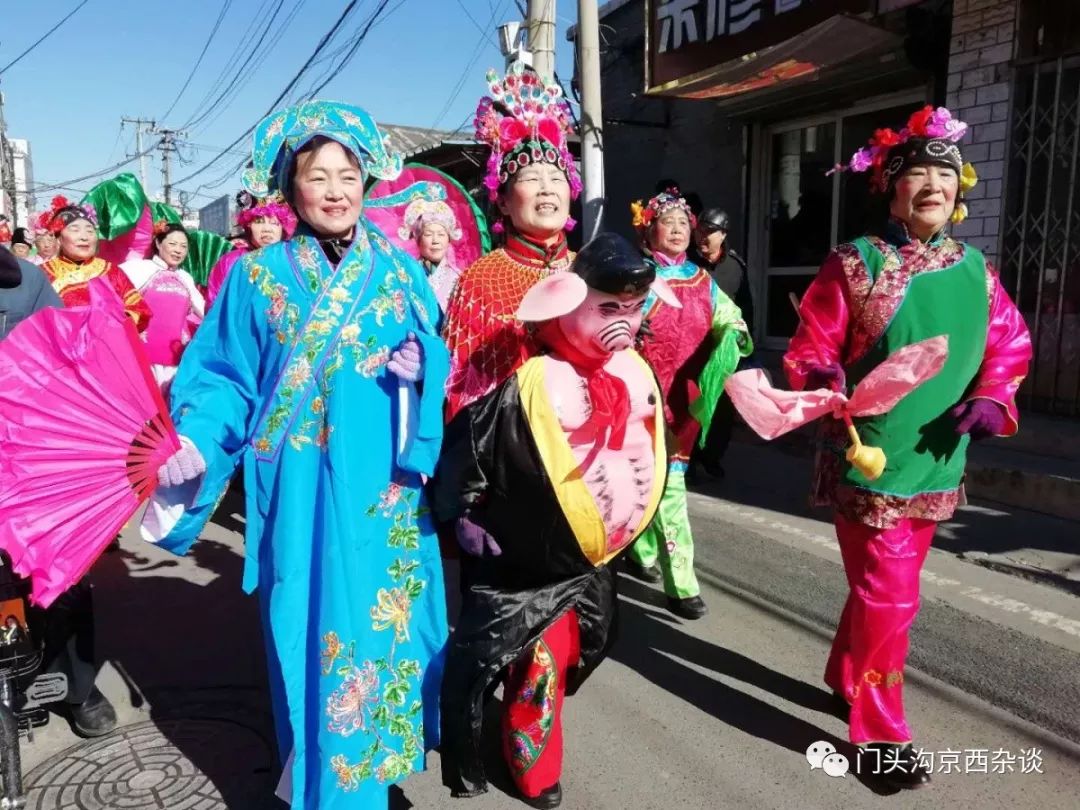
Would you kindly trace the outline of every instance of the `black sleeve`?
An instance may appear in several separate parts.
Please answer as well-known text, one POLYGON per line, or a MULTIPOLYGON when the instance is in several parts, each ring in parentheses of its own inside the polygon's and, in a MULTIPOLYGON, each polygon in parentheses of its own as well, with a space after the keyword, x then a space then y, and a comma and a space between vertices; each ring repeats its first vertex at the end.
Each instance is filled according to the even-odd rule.
POLYGON ((491 393, 461 410, 447 426, 436 472, 430 492, 432 508, 436 518, 442 522, 449 522, 465 514, 474 506, 483 500, 488 489, 498 423, 503 410, 500 406, 508 384, 515 382, 512 378, 491 393))
POLYGON ((752 334, 754 321, 754 307, 749 276, 746 263, 740 255, 732 249, 729 254, 739 267, 740 271, 740 282, 733 301, 741 310, 744 319, 752 334))

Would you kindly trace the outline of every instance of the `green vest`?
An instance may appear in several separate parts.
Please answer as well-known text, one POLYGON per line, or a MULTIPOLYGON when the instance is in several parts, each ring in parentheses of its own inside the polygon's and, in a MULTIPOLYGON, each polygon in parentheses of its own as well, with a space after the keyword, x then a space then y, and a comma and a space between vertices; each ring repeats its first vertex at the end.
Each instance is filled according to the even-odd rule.
MULTIPOLYGON (((941 372, 914 390, 886 414, 854 420, 864 444, 883 448, 887 459, 885 472, 873 483, 847 464, 843 483, 871 491, 908 498, 923 493, 954 491, 959 486, 964 473, 969 436, 957 434, 949 410, 960 403, 979 370, 984 355, 989 319, 989 306, 985 260, 978 250, 965 245, 961 260, 950 266, 911 274, 893 316, 876 344, 848 369, 848 385, 856 385, 866 374, 895 351, 917 342, 940 335, 948 336, 948 358, 941 372)), ((886 243, 873 243, 865 237, 853 240, 875 285, 887 261, 877 244, 896 250, 886 243)), ((905 272, 902 267, 888 272, 905 272)))

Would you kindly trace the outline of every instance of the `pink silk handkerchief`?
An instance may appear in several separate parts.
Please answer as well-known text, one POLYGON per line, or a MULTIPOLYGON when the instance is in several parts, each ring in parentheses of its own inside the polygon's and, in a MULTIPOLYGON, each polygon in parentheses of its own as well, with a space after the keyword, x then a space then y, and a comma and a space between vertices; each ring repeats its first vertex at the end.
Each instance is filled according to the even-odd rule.
POLYGON ((726 382, 725 389, 740 414, 754 432, 766 440, 771 440, 829 413, 839 416, 845 411, 852 417, 878 415, 888 412, 905 396, 921 384, 941 372, 948 355, 948 341, 946 336, 938 336, 904 347, 891 355, 868 374, 856 387, 850 399, 841 393, 824 389, 796 392, 774 388, 762 369, 751 369, 735 373, 726 382))

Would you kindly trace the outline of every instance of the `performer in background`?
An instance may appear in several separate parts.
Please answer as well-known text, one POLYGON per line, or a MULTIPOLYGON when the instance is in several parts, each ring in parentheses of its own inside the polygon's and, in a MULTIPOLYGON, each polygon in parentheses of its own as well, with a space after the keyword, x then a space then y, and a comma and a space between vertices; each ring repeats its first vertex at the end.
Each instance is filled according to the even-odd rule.
POLYGON ((825 673, 825 681, 850 708, 850 740, 871 750, 877 761, 863 762, 863 774, 877 764, 884 780, 901 789, 927 785, 931 776, 916 756, 902 698, 909 629, 918 612, 920 572, 938 522, 950 519, 961 497, 967 447, 972 438, 1013 435, 1017 430, 1016 392, 1027 371, 1031 353, 1030 336, 1021 316, 980 250, 949 237, 948 223, 961 221, 967 212, 961 197, 977 183, 974 169, 962 159, 959 142, 968 128, 945 109, 927 107, 913 114, 901 132, 879 129, 867 147, 857 152, 846 169, 871 172, 870 181, 883 209, 881 230, 834 248, 802 299, 801 324, 785 356, 785 369, 792 387, 850 389, 884 358, 907 345, 942 334, 948 337, 948 359, 943 370, 883 415, 854 420, 864 443, 884 449, 888 464, 880 477, 871 481, 844 461, 845 433, 840 421, 830 420, 818 455, 813 501, 834 508, 837 535, 850 588, 825 673))
POLYGON ((448 255, 451 242, 462 239, 462 232, 452 209, 445 202, 420 199, 409 204, 404 213, 401 237, 409 236, 416 241, 421 261, 442 311, 446 310, 450 296, 462 271, 455 266, 448 255))
MULTIPOLYGON (((752 332, 754 321, 753 300, 745 261, 731 248, 728 240, 729 218, 727 212, 719 208, 707 208, 699 215, 693 232, 694 242, 703 267, 708 271, 717 285, 738 307, 748 328, 752 332)), ((710 477, 721 478, 725 475, 721 462, 731 440, 735 417, 735 410, 729 397, 724 396, 717 404, 712 423, 704 441, 695 446, 687 472, 688 480, 699 465, 710 477)))
POLYGON ((153 240, 149 259, 127 261, 120 266, 133 283, 152 313, 152 318, 144 336, 148 356, 155 379, 165 394, 175 374, 184 350, 205 314, 205 302, 190 274, 180 267, 188 253, 188 235, 183 225, 162 220, 154 224, 153 240))
POLYGON ((59 248, 59 243, 57 237, 53 234, 46 231, 40 231, 35 233, 34 243, 36 251, 30 260, 39 266, 57 255, 59 248))
POLYGON ((570 110, 557 83, 546 81, 518 62, 502 80, 492 71, 488 72, 489 95, 480 100, 475 117, 476 139, 491 148, 484 183, 505 220, 492 229, 505 231, 505 245, 481 258, 463 272, 448 305, 444 332, 451 355, 451 370, 447 388, 448 418, 473 401, 491 391, 538 350, 534 339, 514 314, 525 293, 538 279, 567 268, 572 258, 566 242, 566 231, 575 225, 569 215, 570 201, 579 195, 582 186, 566 141, 572 129, 570 110))
POLYGON ((503 669, 509 667, 503 695, 502 749, 517 788, 528 806, 551 809, 562 802, 562 705, 604 657, 611 642, 616 610, 615 577, 610 564, 648 524, 656 511, 664 485, 665 451, 660 390, 650 368, 632 348, 650 288, 676 307, 679 302, 632 245, 618 235, 602 234, 582 249, 569 272, 550 275, 530 289, 516 315, 537 325, 537 338, 548 354, 531 358, 495 390, 465 408, 452 420, 434 489, 438 518, 456 522, 462 555, 463 606, 450 643, 443 692, 443 776, 456 797, 474 796, 487 790, 480 743, 486 694, 503 669))
POLYGON ((647 582, 663 581, 669 611, 692 621, 708 613, 693 567, 694 549, 687 507, 685 475, 691 452, 703 426, 707 430, 723 391, 723 382, 735 369, 740 357, 749 355, 753 347, 749 332, 738 308, 703 269, 686 259, 695 217, 675 187, 642 202, 633 204, 634 222, 647 260, 674 291, 681 308, 654 298, 647 304, 646 319, 649 334, 643 344, 643 354, 657 375, 664 393, 667 428, 671 431, 667 484, 657 517, 632 548, 628 560, 628 571, 647 582))
POLYGON ((419 263, 394 247, 361 215, 366 177, 394 177, 401 169, 401 157, 389 152, 373 118, 357 106, 313 100, 270 115, 255 128, 253 165, 243 179, 252 194, 283 193, 302 221, 294 237, 247 254, 239 261, 184 356, 172 388, 173 417, 184 447, 160 473, 169 486, 159 490, 143 529, 168 549, 182 554, 195 542, 242 458, 247 502, 245 590, 259 589, 280 753, 289 757, 280 791, 294 806, 314 810, 386 808, 389 787, 424 766, 424 751, 438 742, 438 696, 447 626, 440 555, 423 496, 422 476, 433 474, 442 439, 443 392, 449 357, 435 327, 439 307, 419 263))
POLYGON ((18 259, 29 260, 31 255, 32 247, 29 234, 26 228, 19 227, 15 229, 12 236, 10 250, 18 259))
POLYGON ((130 281, 120 268, 96 255, 98 240, 96 229, 96 214, 91 206, 72 205, 61 195, 52 200, 52 208, 42 216, 46 230, 59 238, 59 254, 40 266, 66 306, 89 305, 89 284, 96 279, 101 279, 117 293, 140 332, 145 331, 150 319, 150 310, 130 281))
POLYGON ((248 252, 291 238, 296 229, 296 216, 280 195, 275 195, 262 199, 257 198, 245 191, 236 195, 240 210, 237 215, 237 225, 244 231, 241 243, 221 257, 211 270, 207 284, 206 307, 211 305, 219 293, 229 272, 240 258, 248 252))

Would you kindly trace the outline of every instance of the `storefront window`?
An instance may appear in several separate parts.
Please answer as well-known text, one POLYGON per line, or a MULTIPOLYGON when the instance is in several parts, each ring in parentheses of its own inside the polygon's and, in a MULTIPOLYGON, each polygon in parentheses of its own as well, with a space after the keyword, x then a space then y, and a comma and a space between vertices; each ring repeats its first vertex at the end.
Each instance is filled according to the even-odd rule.
MULTIPOLYGON (((867 175, 863 174, 844 173, 840 178, 840 199, 837 241, 841 243, 855 238, 879 227, 887 213, 885 201, 870 192, 867 175)), ((918 104, 906 104, 846 117, 842 121, 841 155, 844 161, 857 150, 865 145, 876 129, 887 126, 899 131, 918 104)))
POLYGON ((833 182, 826 174, 834 162, 836 124, 828 123, 774 134, 772 140, 772 163, 770 221, 770 267, 798 267, 818 265, 830 247, 833 182))
POLYGON ((833 245, 847 241, 878 227, 886 213, 884 203, 870 195, 866 175, 826 174, 838 162, 844 162, 869 139, 875 128, 888 126, 899 129, 921 102, 914 94, 906 103, 822 117, 798 126, 782 125, 767 131, 769 188, 766 201, 767 231, 764 244, 767 266, 765 285, 765 342, 779 349, 794 332, 798 321, 790 301, 791 292, 801 298, 833 245))

